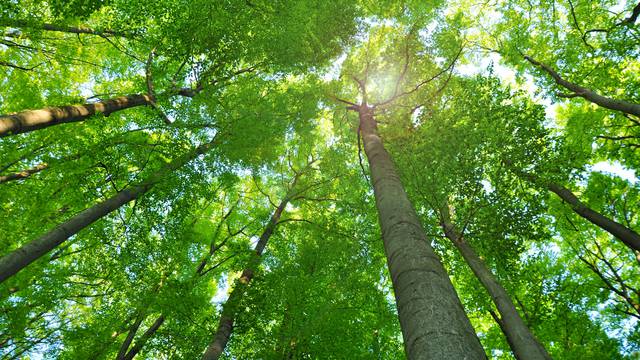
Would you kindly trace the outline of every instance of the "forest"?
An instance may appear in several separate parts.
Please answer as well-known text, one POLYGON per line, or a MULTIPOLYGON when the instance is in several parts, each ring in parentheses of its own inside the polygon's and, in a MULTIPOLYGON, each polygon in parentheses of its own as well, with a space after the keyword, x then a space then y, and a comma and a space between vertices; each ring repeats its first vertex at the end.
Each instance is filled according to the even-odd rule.
POLYGON ((200 359, 204 360, 301 359, 532 359, 640 359, 640 2, 632 0, 1 0, 0 5, 0 359, 200 359))

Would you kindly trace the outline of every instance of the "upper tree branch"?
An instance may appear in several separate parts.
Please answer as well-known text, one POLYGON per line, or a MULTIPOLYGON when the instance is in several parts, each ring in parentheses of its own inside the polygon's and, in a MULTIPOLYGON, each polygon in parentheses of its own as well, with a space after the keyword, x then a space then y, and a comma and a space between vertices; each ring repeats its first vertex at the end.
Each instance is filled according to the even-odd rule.
POLYGON ((7 175, 0 176, 0 184, 11 181, 16 180, 24 179, 29 177, 33 174, 37 173, 47 168, 49 164, 43 163, 35 166, 31 168, 15 173, 7 175))
POLYGON ((416 92, 422 88, 425 85, 436 79, 446 73, 453 69, 455 64, 461 55, 464 48, 464 43, 457 53, 454 58, 448 66, 429 78, 417 84, 413 89, 397 94, 382 102, 374 105, 377 107, 381 107, 387 105, 404 96, 406 96, 416 92))
POLYGON ((77 26, 77 27, 44 23, 39 24, 30 22, 23 20, 0 19, 0 26, 20 28, 24 28, 39 29, 47 31, 59 32, 77 34, 87 34, 105 37, 114 36, 128 38, 134 37, 131 33, 116 31, 108 29, 102 30, 98 30, 84 26, 77 26))
POLYGON ((603 96, 591 90, 578 85, 563 78, 554 70, 550 66, 538 61, 527 55, 523 55, 526 60, 535 66, 541 69, 552 77, 555 83, 575 93, 570 95, 561 94, 565 97, 569 96, 572 97, 574 96, 581 97, 602 107, 612 110, 634 115, 636 116, 640 116, 640 104, 638 104, 622 100, 614 99, 603 96))

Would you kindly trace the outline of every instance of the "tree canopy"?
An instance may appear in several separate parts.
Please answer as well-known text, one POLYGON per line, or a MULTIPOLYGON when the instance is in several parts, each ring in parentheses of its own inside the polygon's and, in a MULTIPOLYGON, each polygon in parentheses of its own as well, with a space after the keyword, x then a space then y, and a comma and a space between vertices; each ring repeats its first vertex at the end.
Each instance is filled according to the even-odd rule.
POLYGON ((630 0, 495 0, 483 2, 427 0, 257 0, 235 1, 9 0, 0 5, 0 359, 486 359, 637 359, 640 354, 640 214, 640 3, 630 0))

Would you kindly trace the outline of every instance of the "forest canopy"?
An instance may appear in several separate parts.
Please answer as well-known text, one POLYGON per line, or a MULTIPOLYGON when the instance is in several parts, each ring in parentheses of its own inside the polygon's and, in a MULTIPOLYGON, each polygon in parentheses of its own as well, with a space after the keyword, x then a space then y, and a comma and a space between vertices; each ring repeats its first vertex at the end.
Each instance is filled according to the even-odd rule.
POLYGON ((635 0, 491 0, 481 2, 430 0, 189 0, 126 1, 122 0, 8 0, 0 2, 0 359, 580 359, 640 359, 640 4, 635 0))

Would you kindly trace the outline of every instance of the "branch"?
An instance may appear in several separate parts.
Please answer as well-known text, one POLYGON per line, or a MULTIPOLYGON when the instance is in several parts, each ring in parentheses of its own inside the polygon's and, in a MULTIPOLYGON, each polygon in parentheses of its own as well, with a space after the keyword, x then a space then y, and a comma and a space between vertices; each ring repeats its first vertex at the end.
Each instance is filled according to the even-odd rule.
POLYGON ((612 141, 619 140, 636 139, 640 138, 639 136, 627 135, 629 136, 613 136, 597 135, 596 138, 608 140, 614 140, 612 141))
POLYGON ((464 49, 465 45, 463 44, 454 58, 448 66, 437 73, 431 77, 419 83, 412 89, 408 91, 403 92, 398 95, 395 95, 384 101, 373 106, 380 107, 387 105, 404 96, 409 95, 419 90, 423 86, 431 82, 452 69, 462 53, 463 49, 464 49))
POLYGON ((211 271, 212 271, 219 267, 225 263, 232 258, 238 255, 239 254, 234 254, 230 255, 215 265, 208 269, 197 274, 200 276, 204 276, 211 271))
POLYGON ((350 101, 339 98, 334 95, 330 94, 327 94, 328 97, 336 101, 352 106, 358 106, 357 104, 350 101))
POLYGON ((0 176, 0 184, 15 180, 25 179, 36 173, 37 173, 49 167, 47 163, 41 163, 31 168, 15 173, 7 175, 0 176))
POLYGON ((17 65, 5 61, 1 61, 0 59, 0 65, 10 67, 18 70, 27 71, 31 71, 38 67, 39 66, 43 64, 41 63, 39 64, 31 67, 29 68, 17 65))
POLYGON ((103 30, 98 30, 83 26, 76 27, 63 25, 57 25, 45 23, 40 24, 30 23, 28 21, 22 20, 0 19, 0 26, 8 27, 23 28, 39 29, 47 31, 80 34, 89 34, 103 37, 114 36, 129 38, 133 37, 133 34, 129 33, 111 30, 107 29, 103 30))
MULTIPOLYGON (((608 109, 638 116, 640 116, 640 104, 638 104, 622 100, 605 97, 589 89, 583 87, 564 79, 554 70, 549 66, 532 58, 532 57, 523 54, 524 59, 545 72, 552 77, 556 84, 561 86, 573 92, 574 94, 600 106, 608 109)), ((572 94, 570 97, 574 97, 572 94)))
POLYGON ((148 58, 145 65, 145 77, 147 89, 147 92, 150 98, 150 104, 159 114, 165 123, 166 124, 171 126, 172 122, 156 102, 156 96, 154 88, 153 79, 151 69, 153 61, 155 54, 155 47, 149 54, 148 58))
POLYGON ((640 15, 640 2, 633 8, 632 13, 629 17, 620 22, 618 25, 624 25, 622 24, 630 25, 634 25, 637 19, 640 15))

